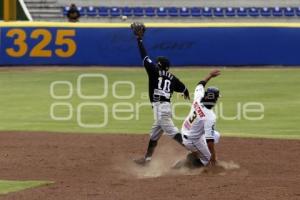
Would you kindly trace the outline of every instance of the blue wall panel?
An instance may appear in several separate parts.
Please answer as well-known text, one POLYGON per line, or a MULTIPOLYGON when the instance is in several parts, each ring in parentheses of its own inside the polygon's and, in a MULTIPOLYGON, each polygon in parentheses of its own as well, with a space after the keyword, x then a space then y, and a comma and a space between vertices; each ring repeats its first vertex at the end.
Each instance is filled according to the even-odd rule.
MULTIPOLYGON (((300 28, 278 27, 207 27, 181 28, 159 28, 148 28, 144 40, 145 46, 151 58, 161 55, 169 57, 173 65, 182 66, 205 65, 226 65, 230 66, 237 65, 300 65, 300 28)), ((109 28, 101 27, 97 28, 83 27, 78 28, 62 27, 2 27, 1 32, 0 55, 0 65, 93 65, 116 66, 139 66, 141 63, 136 41, 129 28, 109 28), (55 54, 55 50, 62 48, 65 52, 68 48, 67 44, 55 44, 58 39, 57 30, 74 30, 74 36, 63 36, 73 41, 76 45, 76 50, 73 55, 63 58, 55 54), (32 38, 32 32, 38 29, 46 29, 51 36, 49 40, 41 50, 51 51, 51 56, 30 56, 30 52, 43 40, 43 33, 37 38, 32 38), (7 49, 12 48, 16 51, 19 51, 18 41, 15 40, 20 36, 16 33, 13 38, 8 36, 9 32, 13 32, 13 29, 20 29, 20 31, 25 33, 26 39, 20 42, 25 44, 27 49, 23 56, 13 57, 7 53, 7 49)))

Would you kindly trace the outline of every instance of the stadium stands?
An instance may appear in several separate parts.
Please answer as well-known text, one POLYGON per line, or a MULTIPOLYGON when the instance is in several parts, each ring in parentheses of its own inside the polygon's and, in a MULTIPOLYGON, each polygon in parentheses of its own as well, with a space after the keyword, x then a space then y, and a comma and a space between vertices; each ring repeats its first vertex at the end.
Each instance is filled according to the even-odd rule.
MULTIPOLYGON (((96 6, 105 6, 112 7, 116 6, 123 7, 129 6, 130 7, 277 7, 275 6, 282 7, 294 7, 299 6, 299 0, 240 0, 227 0, 223 1, 219 0, 158 0, 154 1, 144 0, 101 0, 102 1, 96 0, 56 0, 58 4, 62 6, 65 5, 69 5, 72 3, 86 7, 91 5, 96 6)), ((40 1, 46 1, 42 0, 40 1)), ((37 1, 39 0, 34 0, 37 1)))
POLYGON ((25 1, 34 19, 42 20, 44 19, 58 21, 64 20, 69 6, 71 3, 75 3, 79 8, 82 16, 80 21, 113 21, 124 20, 159 21, 180 21, 199 20, 203 21, 216 20, 222 21, 227 20, 231 21, 250 20, 261 20, 300 21, 300 4, 299 0, 287 0, 283 1, 279 0, 270 0, 268 1, 254 0, 249 1, 245 0, 228 0, 224 1, 214 0, 191 0, 187 1, 177 0, 166 0, 154 1, 142 0, 138 1, 134 0, 102 0, 100 3, 96 0, 26 0, 25 1))
MULTIPOLYGON (((133 17, 172 17, 206 17, 208 18, 213 17, 217 18, 236 17, 287 17, 300 16, 300 7, 260 7, 238 7, 240 8, 232 7, 190 7, 156 7, 158 8, 150 7, 96 7, 92 6, 86 7, 82 7, 78 6, 81 16, 96 17, 96 16, 107 17, 118 17, 122 16, 133 17)), ((66 7, 62 7, 62 13, 65 17, 70 6, 64 6, 66 7)))

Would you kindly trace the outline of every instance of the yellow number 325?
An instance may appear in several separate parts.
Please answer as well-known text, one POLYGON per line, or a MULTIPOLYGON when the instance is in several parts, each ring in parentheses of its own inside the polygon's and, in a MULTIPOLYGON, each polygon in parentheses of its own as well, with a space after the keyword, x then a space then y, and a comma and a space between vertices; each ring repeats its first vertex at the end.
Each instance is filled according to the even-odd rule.
MULTIPOLYGON (((55 42, 55 46, 61 46, 66 45, 65 51, 63 48, 56 48, 55 53, 58 57, 67 58, 72 56, 75 54, 77 47, 75 41, 71 38, 75 36, 75 30, 57 30, 55 42)), ((51 57, 53 52, 49 49, 46 49, 52 40, 52 35, 50 31, 46 29, 35 29, 30 35, 30 39, 41 39, 32 49, 29 54, 30 57, 51 57)), ((27 36, 25 31, 21 29, 12 29, 7 32, 6 37, 14 38, 14 48, 7 48, 6 51, 7 55, 14 57, 23 57, 28 51, 28 46, 26 42, 27 36)))

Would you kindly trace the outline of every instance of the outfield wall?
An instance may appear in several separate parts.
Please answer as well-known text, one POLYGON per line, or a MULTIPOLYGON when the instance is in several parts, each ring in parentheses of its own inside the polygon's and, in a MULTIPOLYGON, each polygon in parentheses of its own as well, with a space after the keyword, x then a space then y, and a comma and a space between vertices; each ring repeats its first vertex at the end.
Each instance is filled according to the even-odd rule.
MULTIPOLYGON (((172 64, 177 66, 220 65, 228 66, 251 65, 300 65, 300 23, 187 23, 183 24, 169 23, 148 23, 144 42, 151 58, 160 55, 164 55, 170 58, 172 64)), ((0 27, 1 38, 0 49, 0 65, 4 66, 9 65, 90 65, 113 66, 140 66, 141 62, 136 42, 128 23, 57 23, 35 22, 19 22, 9 23, 1 22, 0 27)))

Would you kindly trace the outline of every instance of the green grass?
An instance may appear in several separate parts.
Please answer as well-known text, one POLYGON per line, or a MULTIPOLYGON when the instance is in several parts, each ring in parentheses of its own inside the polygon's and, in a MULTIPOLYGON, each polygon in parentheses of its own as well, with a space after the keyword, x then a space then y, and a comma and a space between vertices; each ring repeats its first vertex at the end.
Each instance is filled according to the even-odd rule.
MULTIPOLYGON (((0 70, 0 130, 46 131, 61 132, 108 133, 148 133, 153 121, 151 106, 143 105, 138 110, 139 104, 148 103, 147 93, 148 83, 146 72, 141 68, 128 69, 92 68, 79 68, 75 69, 69 68, 59 69, 44 68, 46 69, 12 70, 0 70), (104 99, 98 100, 89 99, 85 101, 77 96, 78 90, 76 83, 77 77, 82 73, 103 74, 108 78, 108 94, 104 99), (101 103, 107 106, 108 122, 106 126, 101 128, 81 128, 77 122, 77 110, 79 103, 101 103), (73 95, 71 99, 63 100, 56 100, 50 96, 50 86, 53 81, 69 81, 73 87, 73 95), (70 103, 73 108, 73 114, 70 120, 58 121, 51 119, 50 114, 51 104, 57 102, 70 103), (120 100, 113 97, 113 86, 116 81, 132 81, 135 86, 135 94, 129 99, 120 100), (127 105, 119 108, 127 111, 114 113, 119 117, 127 117, 131 120, 115 120, 112 110, 116 103, 128 103, 134 107, 127 105)), ((222 69, 222 76, 212 80, 208 85, 214 85, 220 88, 222 95, 217 108, 218 113, 230 118, 237 115, 237 106, 243 106, 249 102, 260 102, 264 107, 264 116, 262 120, 247 120, 243 114, 231 121, 220 116, 217 123, 217 129, 224 135, 255 137, 266 137, 300 139, 300 133, 298 123, 300 119, 300 69, 222 69), (222 106, 224 111, 219 112, 222 106)), ((186 84, 192 94, 196 84, 210 70, 195 68, 171 70, 186 84)), ((104 110, 98 106, 82 107, 82 122, 91 124, 104 122, 104 110)), ((95 77, 88 80, 83 78, 82 91, 83 95, 100 95, 103 91, 103 82, 95 77)), ((116 91, 119 96, 130 95, 130 85, 116 85, 116 91)), ((189 111, 189 106, 180 106, 174 111, 178 117, 184 118, 189 111)), ((66 106, 57 106, 54 115, 63 117, 70 114, 66 106)), ((68 95, 67 85, 58 85, 55 89, 55 95, 68 95)), ((173 95, 173 103, 185 102, 180 96, 173 95)), ((182 120, 173 120, 177 126, 181 127, 182 120)), ((253 117, 258 116, 262 113, 248 113, 253 117)))
POLYGON ((53 182, 41 181, 14 181, 0 180, 0 195, 4 195, 13 192, 15 192, 23 190, 40 186, 51 183, 53 182))

